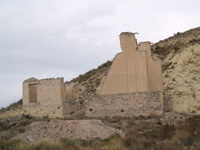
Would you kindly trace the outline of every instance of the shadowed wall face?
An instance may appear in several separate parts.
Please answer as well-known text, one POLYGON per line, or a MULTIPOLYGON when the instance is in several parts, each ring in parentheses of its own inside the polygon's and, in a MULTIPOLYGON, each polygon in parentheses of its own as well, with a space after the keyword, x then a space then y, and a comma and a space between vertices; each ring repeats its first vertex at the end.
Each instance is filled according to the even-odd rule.
POLYGON ((78 101, 79 97, 79 87, 77 83, 71 82, 73 83, 65 83, 65 98, 68 98, 77 99, 78 101))
POLYGON ((30 98, 29 96, 30 99, 30 102, 37 102, 37 85, 35 84, 30 84, 29 87, 30 90, 29 91, 30 98))
POLYGON ((127 32, 120 34, 120 41, 122 52, 122 53, 117 54, 113 61, 113 62, 105 81, 100 92, 100 95, 111 94, 131 93, 135 92, 156 91, 162 91, 162 74, 161 61, 154 61, 151 56, 150 44, 149 42, 145 42, 141 43, 139 47, 137 47, 137 42, 133 33, 127 32))

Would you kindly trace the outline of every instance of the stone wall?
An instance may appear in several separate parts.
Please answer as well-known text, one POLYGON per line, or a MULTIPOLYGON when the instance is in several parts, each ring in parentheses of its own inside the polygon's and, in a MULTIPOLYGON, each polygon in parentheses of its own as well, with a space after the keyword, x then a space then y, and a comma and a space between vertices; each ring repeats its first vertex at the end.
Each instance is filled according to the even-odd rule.
POLYGON ((78 99, 66 98, 63 102, 63 115, 72 115, 76 113, 76 112, 80 110, 80 103, 76 100, 78 99))
POLYGON ((79 88, 77 84, 75 83, 64 83, 64 79, 62 78, 55 78, 38 80, 35 78, 31 78, 29 79, 24 81, 23 84, 23 105, 24 113, 27 114, 34 116, 41 117, 45 116, 54 117, 61 117, 64 115, 69 115, 79 110, 79 105, 78 101, 79 93, 78 95, 79 88))
POLYGON ((175 110, 174 109, 173 99, 173 95, 169 94, 168 95, 165 91, 163 94, 163 99, 164 111, 167 112, 175 110))
POLYGON ((23 106, 23 112, 24 114, 28 114, 32 116, 39 117, 49 117, 51 118, 62 117, 62 105, 49 105, 37 103, 32 103, 26 106, 23 106))
POLYGON ((148 91, 162 91, 163 89, 162 72, 162 61, 159 59, 156 60, 152 59, 151 52, 150 42, 141 42, 138 47, 138 51, 146 51, 147 53, 147 57, 146 61, 147 67, 147 77, 148 91))
POLYGON ((86 116, 89 117, 130 117, 143 115, 141 116, 161 115, 163 112, 163 96, 162 92, 140 92, 140 93, 120 94, 111 95, 95 96, 88 98, 88 102, 86 104, 86 116))
POLYGON ((151 56, 150 42, 141 42, 138 47, 134 34, 129 32, 125 32, 120 34, 120 43, 121 45, 122 53, 117 54, 113 61, 112 65, 99 93, 100 95, 113 94, 125 94, 137 92, 154 91, 162 91, 163 87, 162 86, 162 64, 160 60, 153 60, 151 56))
POLYGON ((63 112, 64 89, 64 85, 63 78, 52 79, 48 79, 38 80, 34 78, 33 78, 26 80, 23 84, 23 106, 24 112, 33 116, 39 116, 37 117, 44 116, 57 117, 62 116, 63 112))
POLYGON ((66 98, 79 99, 79 88, 78 83, 70 82, 72 83, 65 83, 65 96, 66 98))

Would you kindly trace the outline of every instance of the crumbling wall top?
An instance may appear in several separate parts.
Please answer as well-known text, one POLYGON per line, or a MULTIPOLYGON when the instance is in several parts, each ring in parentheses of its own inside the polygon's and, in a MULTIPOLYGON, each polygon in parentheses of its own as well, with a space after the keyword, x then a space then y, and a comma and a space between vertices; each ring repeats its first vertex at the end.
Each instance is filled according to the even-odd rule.
POLYGON ((146 46, 146 44, 150 45, 152 43, 149 41, 142 41, 144 42, 140 42, 139 45, 139 46, 145 44, 146 46))
POLYGON ((38 79, 34 77, 30 77, 32 78, 28 78, 27 80, 24 80, 24 82, 33 82, 38 81, 38 79))
POLYGON ((134 36, 134 33, 130 32, 121 32, 120 36, 124 35, 129 36, 134 36))
POLYGON ((23 82, 29 82, 27 83, 34 82, 46 81, 50 81, 53 80, 51 81, 55 80, 59 80, 64 81, 64 78, 62 77, 53 78, 49 78, 38 80, 37 78, 33 77, 32 77, 28 79, 23 82))
POLYGON ((55 80, 59 80, 63 81, 65 79, 62 77, 59 77, 55 78, 49 78, 38 80, 41 81, 48 81, 55 80))

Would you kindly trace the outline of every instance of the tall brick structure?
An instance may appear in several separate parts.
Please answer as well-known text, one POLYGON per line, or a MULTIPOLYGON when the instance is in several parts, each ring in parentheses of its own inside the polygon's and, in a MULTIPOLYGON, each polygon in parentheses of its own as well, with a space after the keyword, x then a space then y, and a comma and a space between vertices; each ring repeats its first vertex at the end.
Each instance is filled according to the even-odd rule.
POLYGON ((107 77, 106 78, 102 88, 100 92, 100 95, 112 94, 121 94, 138 92, 157 91, 162 91, 162 64, 160 60, 153 60, 151 56, 150 43, 148 42, 141 42, 138 47, 134 34, 129 32, 125 32, 120 34, 120 41, 121 45, 122 53, 117 54, 114 59, 110 70, 107 77))

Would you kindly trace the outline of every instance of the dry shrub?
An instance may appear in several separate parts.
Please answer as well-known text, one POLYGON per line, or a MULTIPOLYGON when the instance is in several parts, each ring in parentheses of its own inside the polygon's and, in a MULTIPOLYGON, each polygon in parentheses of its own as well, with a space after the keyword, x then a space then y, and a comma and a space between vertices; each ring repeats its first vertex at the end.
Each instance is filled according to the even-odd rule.
POLYGON ((0 138, 0 150, 11 150, 15 149, 16 146, 19 142, 19 140, 10 140, 12 136, 12 134, 10 132, 6 131, 2 132, 1 131, 0 138))
POLYGON ((118 134, 114 134, 116 135, 113 135, 101 141, 100 146, 101 150, 122 150, 123 148, 123 144, 121 138, 122 137, 118 134))
POLYGON ((160 138, 163 139, 172 139, 172 138, 175 133, 175 126, 174 125, 170 125, 166 124, 167 125, 161 126, 160 133, 160 138))
POLYGON ((54 141, 46 141, 42 142, 34 146, 34 150, 62 150, 62 145, 61 144, 54 141))
POLYGON ((175 128, 176 127, 167 125, 157 126, 152 126, 152 128, 148 122, 139 122, 136 124, 135 122, 133 126, 129 126, 129 130, 128 128, 126 136, 123 141, 123 142, 125 146, 130 148, 131 149, 150 149, 155 146, 158 141, 162 141, 167 139, 171 139, 175 133, 175 128))

